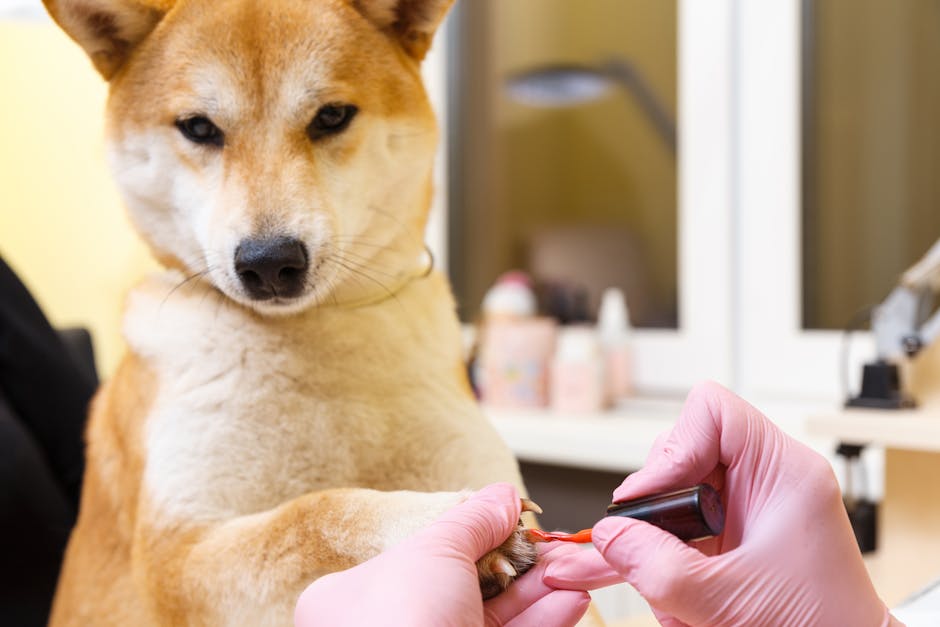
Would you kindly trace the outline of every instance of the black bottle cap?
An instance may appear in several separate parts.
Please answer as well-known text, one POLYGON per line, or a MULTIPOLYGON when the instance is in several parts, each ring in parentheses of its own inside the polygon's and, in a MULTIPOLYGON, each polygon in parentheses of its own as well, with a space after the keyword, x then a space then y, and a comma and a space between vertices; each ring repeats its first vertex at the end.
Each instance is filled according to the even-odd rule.
POLYGON ((623 516, 645 521, 671 533, 683 541, 692 541, 718 535, 724 530, 724 512, 718 492, 708 484, 701 484, 691 488, 644 497, 610 505, 607 509, 607 516, 623 516))

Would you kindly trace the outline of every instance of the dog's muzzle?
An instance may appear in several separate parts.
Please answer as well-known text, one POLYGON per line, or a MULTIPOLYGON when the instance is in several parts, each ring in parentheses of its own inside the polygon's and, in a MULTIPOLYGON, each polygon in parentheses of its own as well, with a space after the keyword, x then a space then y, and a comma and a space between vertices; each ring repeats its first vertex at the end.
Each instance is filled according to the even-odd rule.
POLYGON ((302 241, 291 237, 278 237, 263 239, 243 239, 234 252, 234 269, 248 295, 255 300, 268 300, 274 298, 291 298, 301 295, 304 290, 309 266, 309 258, 306 247, 302 241))

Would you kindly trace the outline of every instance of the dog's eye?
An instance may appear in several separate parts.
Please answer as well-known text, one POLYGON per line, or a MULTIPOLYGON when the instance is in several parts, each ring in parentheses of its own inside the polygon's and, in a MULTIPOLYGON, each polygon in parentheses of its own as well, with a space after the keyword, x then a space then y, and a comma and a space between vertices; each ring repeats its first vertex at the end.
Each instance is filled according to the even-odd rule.
POLYGON ((311 140, 316 140, 328 135, 338 133, 344 130, 350 123, 358 111, 357 107, 353 105, 335 104, 327 104, 319 109, 312 121, 307 128, 307 133, 311 140))
POLYGON ((204 144, 221 147, 224 142, 224 136, 221 130, 208 118, 204 116, 195 116, 183 119, 176 120, 176 126, 185 137, 191 141, 198 144, 204 144))

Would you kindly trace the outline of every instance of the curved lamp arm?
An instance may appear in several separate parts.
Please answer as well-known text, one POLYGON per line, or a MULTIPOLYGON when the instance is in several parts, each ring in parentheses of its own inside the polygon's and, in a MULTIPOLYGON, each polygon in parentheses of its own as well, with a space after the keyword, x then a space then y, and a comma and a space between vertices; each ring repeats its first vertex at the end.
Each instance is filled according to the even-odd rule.
POLYGON ((614 85, 620 87, 632 97, 674 155, 677 148, 677 134, 675 120, 640 71, 629 61, 621 59, 611 59, 596 65, 560 64, 550 64, 514 74, 509 77, 506 84, 507 93, 515 101, 532 106, 545 107, 563 107, 574 106, 599 99, 606 95, 614 85))

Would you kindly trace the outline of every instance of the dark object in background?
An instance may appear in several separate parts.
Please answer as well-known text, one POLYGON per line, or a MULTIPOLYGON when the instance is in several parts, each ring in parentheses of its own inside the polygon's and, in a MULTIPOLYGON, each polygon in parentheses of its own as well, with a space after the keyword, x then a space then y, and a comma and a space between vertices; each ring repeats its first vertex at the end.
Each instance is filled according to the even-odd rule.
POLYGON ((9 266, 0 257, 0 556, 0 625, 26 627, 46 625, 64 551, 77 512, 84 469, 83 433, 89 402, 98 383, 89 336, 85 331, 73 330, 56 333, 30 294, 9 266))
POLYGON ((878 361, 864 365, 862 387, 858 396, 847 399, 846 407, 856 407, 886 409, 892 409, 911 408, 915 406, 914 400, 902 391, 898 366, 879 359, 878 361))
MULTIPOLYGON (((578 321, 593 320, 600 307, 603 294, 610 286, 621 289, 630 310, 631 325, 640 327, 677 328, 674 299, 652 275, 651 266, 654 255, 649 249, 649 242, 644 241, 631 229, 615 225, 570 225, 539 228, 528 235, 525 241, 526 259, 521 265, 530 273, 536 283, 562 290, 561 294, 554 295, 572 303, 580 299, 578 321)), ((540 304, 547 310, 544 294, 540 304)))
POLYGON ((592 322, 595 318, 590 311, 588 292, 584 286, 575 283, 555 282, 537 282, 534 287, 538 304, 538 310, 540 314, 553 318, 563 325, 592 322))
POLYGON ((864 446, 840 443, 836 450, 837 455, 845 460, 846 477, 843 494, 843 499, 852 528, 861 552, 866 553, 876 550, 877 546, 877 504, 870 500, 865 493, 867 489, 864 470, 860 457, 864 446), (852 479, 857 473, 858 479, 852 479))
POLYGON ((861 553, 865 554, 875 551, 877 547, 877 517, 878 511, 877 504, 866 499, 855 502, 854 506, 848 511, 849 519, 861 553))

